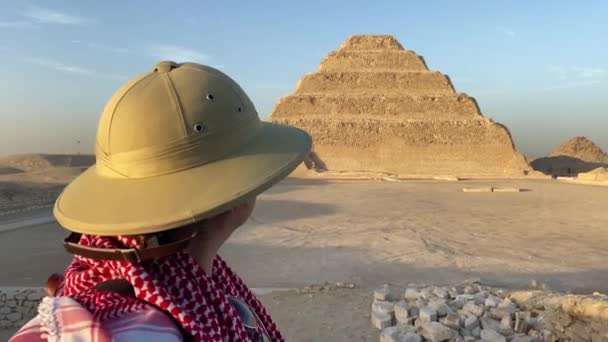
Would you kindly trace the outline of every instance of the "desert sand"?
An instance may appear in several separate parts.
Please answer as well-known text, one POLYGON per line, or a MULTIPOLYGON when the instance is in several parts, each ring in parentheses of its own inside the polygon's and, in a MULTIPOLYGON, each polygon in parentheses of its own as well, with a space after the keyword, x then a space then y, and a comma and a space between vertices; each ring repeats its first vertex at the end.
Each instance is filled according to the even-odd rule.
MULTIPOLYGON (((607 252, 608 234, 605 223, 608 219, 604 204, 608 199, 606 188, 567 184, 549 180, 489 180, 452 182, 430 181, 389 182, 311 180, 287 179, 261 196, 251 219, 226 244, 221 253, 252 287, 293 289, 315 284, 343 282, 356 284, 356 288, 302 293, 291 291, 266 294, 262 297, 290 341, 362 341, 377 340, 379 334, 369 323, 370 292, 380 284, 387 283, 404 286, 408 283, 450 284, 477 276, 487 284, 512 288, 526 288, 533 280, 554 290, 579 293, 608 292, 607 252), (518 193, 463 193, 463 187, 515 187, 526 190, 518 193)), ((67 233, 55 223, 37 223, 31 218, 51 216, 48 208, 4 216, 0 228, 7 222, 31 222, 25 227, 16 227, 0 233, 0 267, 4 270, 0 282, 4 286, 41 286, 50 272, 60 271, 69 260, 60 243, 67 233)))
MULTIPOLYGON (((522 177, 532 171, 524 157, 516 150, 510 134, 506 127, 483 116, 474 98, 456 91, 446 75, 428 69, 424 60, 413 51, 405 50, 394 37, 383 35, 360 35, 349 37, 338 49, 328 54, 322 61, 317 71, 306 75, 299 81, 294 93, 281 99, 276 105, 270 117, 271 121, 302 128, 313 136, 314 151, 307 166, 316 171, 333 171, 335 176, 344 173, 386 173, 408 178, 441 176, 464 177, 522 177)), ((305 173, 301 168, 297 173, 301 175, 305 173)))

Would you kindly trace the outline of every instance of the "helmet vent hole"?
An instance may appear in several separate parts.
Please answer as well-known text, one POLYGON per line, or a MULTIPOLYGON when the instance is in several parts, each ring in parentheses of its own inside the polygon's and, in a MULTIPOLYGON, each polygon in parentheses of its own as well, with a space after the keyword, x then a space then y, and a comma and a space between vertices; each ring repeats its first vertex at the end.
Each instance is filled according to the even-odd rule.
POLYGON ((195 124, 194 124, 193 128, 195 132, 202 132, 206 129, 205 128, 202 124, 198 123, 197 123, 195 124))

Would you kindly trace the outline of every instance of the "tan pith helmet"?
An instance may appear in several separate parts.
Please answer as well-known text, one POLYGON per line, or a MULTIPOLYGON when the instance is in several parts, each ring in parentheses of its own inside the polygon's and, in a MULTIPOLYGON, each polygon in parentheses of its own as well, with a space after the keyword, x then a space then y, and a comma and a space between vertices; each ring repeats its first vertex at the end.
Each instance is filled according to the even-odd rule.
POLYGON ((54 214, 61 225, 73 232, 100 235, 124 235, 154 233, 186 225, 216 215, 265 190, 285 177, 303 161, 311 147, 311 137, 302 130, 261 121, 252 102, 238 84, 225 74, 211 67, 193 63, 177 63, 166 61, 159 63, 153 70, 126 83, 111 98, 104 109, 98 125, 96 147, 96 163, 68 185, 55 202, 54 214))

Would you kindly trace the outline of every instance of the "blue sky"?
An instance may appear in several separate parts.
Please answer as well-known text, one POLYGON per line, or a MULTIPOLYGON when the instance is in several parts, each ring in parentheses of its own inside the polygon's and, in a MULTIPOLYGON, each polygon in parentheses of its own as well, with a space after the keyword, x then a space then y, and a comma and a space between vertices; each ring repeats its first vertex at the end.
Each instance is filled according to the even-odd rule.
POLYGON ((85 1, 0 1, 0 154, 23 152, 75 152, 77 139, 81 141, 81 152, 91 152, 98 118, 105 102, 124 81, 152 68, 158 60, 194 61, 218 67, 238 81, 256 104, 261 117, 267 117, 278 98, 290 94, 302 75, 315 70, 323 56, 335 49, 351 34, 392 34, 408 49, 422 55, 430 68, 449 75, 458 91, 475 97, 485 115, 509 127, 519 150, 540 157, 573 135, 586 135, 608 151, 608 2, 602 1, 311 1, 85 1))

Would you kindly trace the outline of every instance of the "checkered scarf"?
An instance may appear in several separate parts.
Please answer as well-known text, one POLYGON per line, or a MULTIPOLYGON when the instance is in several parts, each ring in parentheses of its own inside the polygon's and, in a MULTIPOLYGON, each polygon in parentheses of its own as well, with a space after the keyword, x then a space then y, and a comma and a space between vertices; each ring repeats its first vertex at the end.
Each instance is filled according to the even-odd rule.
MULTIPOLYGON (((134 264, 124 261, 93 260, 76 255, 66 271, 63 286, 63 295, 71 297, 92 312, 94 317, 100 320, 115 318, 127 313, 143 311, 148 303, 170 314, 195 341, 251 341, 236 311, 226 298, 232 295, 244 301, 259 318, 259 323, 265 327, 271 341, 285 341, 265 309, 252 292, 218 255, 214 261, 212 276, 207 276, 204 271, 189 254, 181 252, 176 254, 150 261, 134 264), (115 293, 94 290, 94 285, 113 279, 123 279, 132 284, 137 298, 131 298, 115 293)), ((123 236, 105 237, 82 235, 79 243, 85 246, 104 248, 136 248, 138 243, 134 238, 123 236)))

